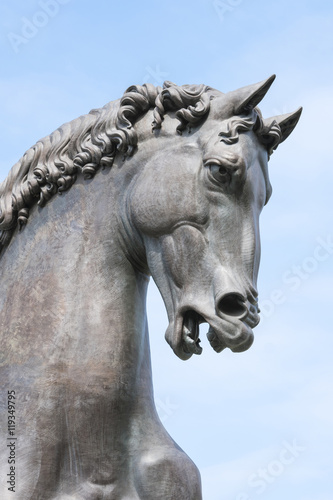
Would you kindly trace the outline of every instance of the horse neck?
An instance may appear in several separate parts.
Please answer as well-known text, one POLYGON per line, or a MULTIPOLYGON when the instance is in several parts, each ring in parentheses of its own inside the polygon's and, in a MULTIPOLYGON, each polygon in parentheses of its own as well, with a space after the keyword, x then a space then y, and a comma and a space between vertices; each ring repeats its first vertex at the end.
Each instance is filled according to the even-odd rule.
POLYGON ((28 343, 29 332, 35 337, 39 337, 41 362, 47 358, 50 368, 54 366, 59 378, 59 371, 72 370, 77 380, 86 383, 88 371, 93 384, 105 380, 110 385, 111 378, 116 393, 123 387, 130 387, 134 395, 136 388, 151 397, 151 379, 149 349, 145 303, 148 277, 136 270, 128 260, 120 244, 118 217, 119 191, 111 170, 107 173, 100 172, 90 183, 79 180, 65 195, 56 197, 38 213, 37 209, 32 213, 27 226, 22 233, 15 236, 5 254, 4 264, 8 278, 8 295, 15 297, 13 306, 26 321, 22 333, 22 341, 27 343, 26 350, 22 348, 22 355, 27 359, 31 350, 28 343), (45 325, 30 311, 43 311, 47 322, 47 331, 45 325), (9 284, 15 274, 15 288, 9 284), (33 291, 27 300, 27 290, 33 291))

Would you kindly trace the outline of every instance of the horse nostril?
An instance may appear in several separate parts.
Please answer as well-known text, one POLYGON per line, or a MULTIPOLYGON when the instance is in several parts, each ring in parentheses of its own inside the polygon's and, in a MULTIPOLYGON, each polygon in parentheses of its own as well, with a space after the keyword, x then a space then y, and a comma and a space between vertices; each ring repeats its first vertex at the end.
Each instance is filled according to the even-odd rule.
POLYGON ((218 309, 224 314, 230 316, 236 317, 240 317, 247 313, 248 310, 245 304, 245 301, 242 296, 236 293, 228 293, 221 298, 218 304, 218 309))

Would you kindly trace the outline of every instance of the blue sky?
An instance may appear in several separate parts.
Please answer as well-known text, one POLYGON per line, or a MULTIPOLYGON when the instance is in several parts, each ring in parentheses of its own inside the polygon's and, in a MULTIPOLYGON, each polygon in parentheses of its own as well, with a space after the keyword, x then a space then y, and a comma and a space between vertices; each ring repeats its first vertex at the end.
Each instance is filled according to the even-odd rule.
POLYGON ((9 169, 31 145, 63 123, 119 97, 129 85, 147 82, 159 84, 166 78, 179 84, 205 83, 225 92, 259 81, 276 72, 277 78, 260 107, 265 117, 292 111, 302 105, 304 110, 300 123, 290 138, 281 145, 269 163, 273 194, 261 217, 262 251, 259 285, 263 316, 251 349, 239 355, 226 351, 218 355, 210 348, 202 331, 203 354, 186 362, 177 359, 163 339, 167 322, 163 304, 154 286, 150 286, 148 306, 156 401, 162 420, 172 436, 202 470, 204 500, 277 500, 282 498, 308 500, 331 500, 333 492, 332 465, 333 410, 332 397, 332 285, 333 263, 331 124, 333 105, 332 73, 333 15, 332 3, 328 1, 298 1, 220 0, 119 1, 53 0, 53 11, 47 14, 42 0, 19 0, 15 2, 3 1, 0 8, 1 30, 1 68, 0 85, 1 135, 0 181, 5 177, 9 169))

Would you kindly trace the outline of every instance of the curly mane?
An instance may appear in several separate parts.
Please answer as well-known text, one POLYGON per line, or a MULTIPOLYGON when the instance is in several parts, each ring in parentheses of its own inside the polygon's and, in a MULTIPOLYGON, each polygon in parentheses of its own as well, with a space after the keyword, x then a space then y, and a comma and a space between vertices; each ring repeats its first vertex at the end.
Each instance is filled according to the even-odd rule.
MULTIPOLYGON (((117 153, 132 155, 137 145, 137 136, 134 126, 136 120, 152 108, 154 119, 152 126, 153 130, 161 128, 164 116, 170 110, 175 111, 180 122, 176 131, 181 134, 188 126, 195 125, 209 113, 211 99, 224 94, 205 85, 187 85, 179 86, 167 81, 162 88, 147 84, 129 87, 120 100, 108 103, 104 106, 63 125, 48 136, 40 140, 26 152, 23 156, 12 168, 7 177, 0 186, 0 254, 7 246, 17 226, 21 229, 27 222, 30 210, 36 203, 41 207, 55 195, 69 189, 80 174, 86 178, 92 178, 99 168, 111 167, 117 153)), ((263 124, 258 110, 250 121, 242 117, 235 118, 230 129, 223 134, 227 142, 237 140, 238 131, 254 129, 259 136, 263 124)))

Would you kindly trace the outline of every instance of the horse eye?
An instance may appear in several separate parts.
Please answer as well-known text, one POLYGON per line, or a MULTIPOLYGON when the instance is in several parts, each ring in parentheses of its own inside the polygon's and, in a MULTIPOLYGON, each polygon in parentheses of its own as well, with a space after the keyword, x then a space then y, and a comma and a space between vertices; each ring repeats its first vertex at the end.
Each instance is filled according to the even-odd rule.
POLYGON ((230 178, 230 174, 227 168, 223 166, 218 164, 211 163, 206 165, 209 169, 211 174, 214 178, 216 180, 219 182, 224 183, 229 182, 230 178))

